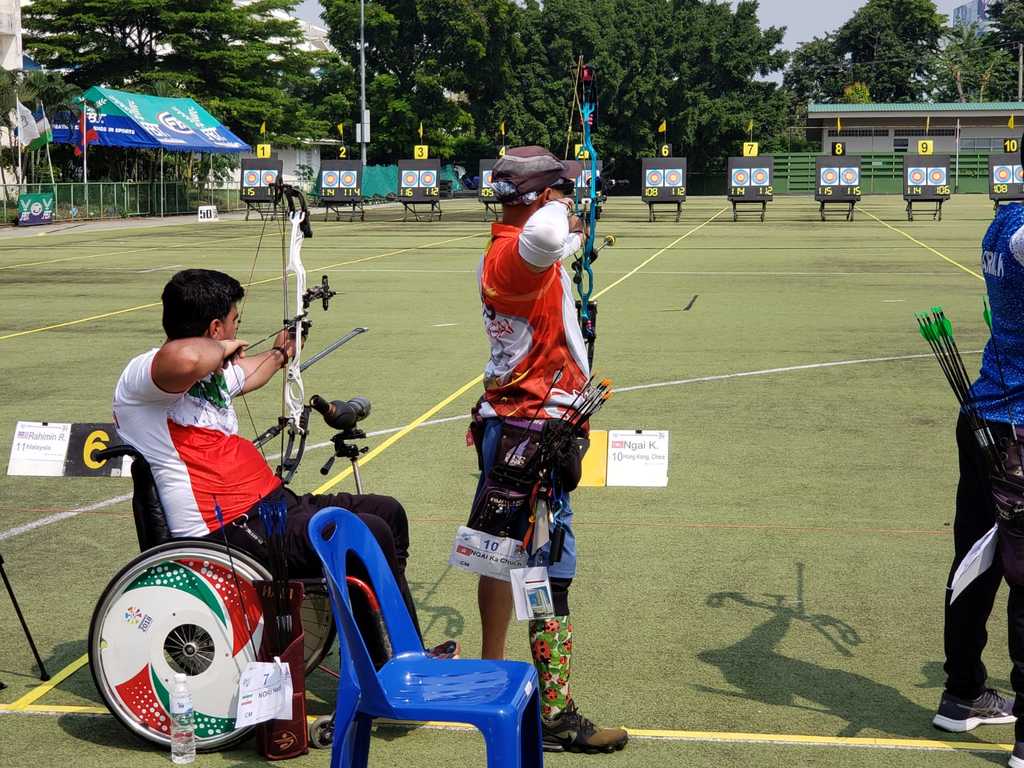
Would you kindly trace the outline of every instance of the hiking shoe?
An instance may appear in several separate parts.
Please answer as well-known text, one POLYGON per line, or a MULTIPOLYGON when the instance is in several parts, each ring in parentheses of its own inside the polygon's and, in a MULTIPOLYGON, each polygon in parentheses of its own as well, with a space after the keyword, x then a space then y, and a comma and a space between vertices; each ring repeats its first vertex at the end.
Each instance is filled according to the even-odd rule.
POLYGON ((428 657, 435 660, 448 660, 460 658, 461 646, 458 640, 448 640, 432 648, 425 649, 425 652, 428 657))
MULTIPOLYGON (((1012 712, 1012 703, 993 689, 987 689, 974 700, 961 699, 947 692, 943 692, 938 710, 932 722, 935 727, 950 732, 964 732, 972 730, 980 725, 1014 723, 1016 719, 1012 712)), ((1024 768, 1024 753, 1020 758, 1020 767, 1024 768)))
POLYGON ((1013 751, 1009 759, 1008 765, 1012 768, 1024 768, 1024 741, 1016 741, 1013 751))
POLYGON ((573 701, 558 716, 552 719, 542 718, 543 750, 550 752, 581 752, 585 753, 610 752, 623 749, 628 740, 628 733, 622 728, 599 728, 579 713, 573 701))

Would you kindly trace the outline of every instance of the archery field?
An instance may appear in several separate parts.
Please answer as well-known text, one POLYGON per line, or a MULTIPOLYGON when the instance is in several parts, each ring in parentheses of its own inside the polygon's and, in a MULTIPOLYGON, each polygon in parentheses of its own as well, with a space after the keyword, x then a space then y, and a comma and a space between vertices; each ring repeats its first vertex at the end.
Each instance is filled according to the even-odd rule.
MULTIPOLYGON (((689 197, 678 224, 667 213, 651 224, 639 196, 611 198, 597 232, 619 238, 595 263, 599 316, 595 369, 619 388, 593 427, 671 430, 668 488, 583 488, 573 496, 581 567, 570 597, 575 627, 574 694, 584 714, 601 724, 628 726, 633 739, 616 755, 546 755, 548 766, 990 766, 1004 761, 1013 741, 1012 726, 987 727, 955 737, 930 727, 942 684, 942 601, 952 550, 956 403, 914 321, 914 312, 943 305, 973 374, 986 338, 978 251, 993 205, 984 195, 958 195, 947 202, 941 223, 920 215, 908 223, 901 197, 865 196, 853 221, 822 221, 811 197, 779 196, 767 208, 767 221, 733 220, 725 198, 689 197)), ((428 642, 457 637, 468 657, 480 650, 474 577, 446 566, 455 528, 466 520, 478 474, 464 437, 486 355, 475 273, 489 229, 477 200, 444 201, 441 222, 402 222, 396 206, 368 208, 366 222, 325 222, 318 208, 303 253, 311 285, 326 271, 338 294, 328 313, 316 308, 307 348, 312 353, 357 325, 371 329, 303 374, 307 396, 370 398, 370 458, 361 469, 367 491, 394 494, 410 512, 413 544, 409 575, 428 642)), ((255 270, 252 262, 263 224, 227 218, 206 225, 185 219, 0 232, 0 447, 5 464, 16 421, 108 422, 113 384, 131 356, 161 343, 159 297, 167 277, 187 265, 220 269, 250 284, 239 337, 255 341, 281 324, 279 223, 267 224, 255 270)), ((92 609, 111 576, 138 553, 125 479, 0 477, 0 555, 53 680, 41 685, 7 594, 0 597, 0 766, 165 766, 169 755, 137 740, 104 710, 83 657, 92 609)), ((469 729, 380 725, 374 732, 371 766, 484 766, 483 738, 469 729)), ((242 433, 252 436, 277 421, 281 392, 276 381, 237 407, 242 433)), ((1004 587, 989 626, 989 683, 1009 691, 1004 587)), ((293 487, 300 492, 319 487, 329 431, 314 413, 309 447, 293 487)), ((197 766, 263 765, 251 740, 237 750, 198 756, 197 766)), ((311 714, 329 712, 335 681, 318 672, 309 681, 311 714)), ((511 628, 509 658, 529 660, 525 627, 511 628)), ((293 766, 328 766, 330 752, 313 750, 293 766)), ((347 475, 333 487, 354 490, 347 475)))

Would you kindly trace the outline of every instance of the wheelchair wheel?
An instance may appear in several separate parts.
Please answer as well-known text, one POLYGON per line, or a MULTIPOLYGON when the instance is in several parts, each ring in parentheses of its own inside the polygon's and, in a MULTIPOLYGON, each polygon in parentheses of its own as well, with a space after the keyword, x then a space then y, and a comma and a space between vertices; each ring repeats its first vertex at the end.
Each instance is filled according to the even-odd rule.
POLYGON ((326 583, 322 580, 303 580, 305 595, 301 608, 301 618, 305 642, 304 653, 305 669, 307 677, 321 664, 333 646, 336 630, 326 583))
MULTIPOLYGON (((185 672, 188 676, 196 717, 196 746, 201 751, 221 750, 246 738, 251 729, 234 730, 239 677, 249 661, 255 659, 263 634, 263 615, 252 581, 269 578, 268 570, 245 553, 210 542, 181 540, 155 547, 131 561, 112 579, 95 608, 89 634, 90 667, 96 687, 112 714, 139 737, 165 747, 169 745, 169 700, 174 672, 185 672)), ((314 581, 310 598, 303 605, 303 621, 308 621, 306 647, 307 669, 313 669, 326 654, 334 632, 326 593, 317 596, 314 581)))

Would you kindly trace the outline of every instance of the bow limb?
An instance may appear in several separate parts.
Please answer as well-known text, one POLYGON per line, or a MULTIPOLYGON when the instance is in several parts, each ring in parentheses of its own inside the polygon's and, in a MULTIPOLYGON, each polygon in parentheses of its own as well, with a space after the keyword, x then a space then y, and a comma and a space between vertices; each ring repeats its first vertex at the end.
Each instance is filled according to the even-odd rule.
POLYGON ((301 356, 304 340, 304 323, 308 314, 308 305, 304 301, 306 293, 306 272, 301 257, 301 247, 305 236, 302 225, 308 214, 303 208, 288 212, 291 225, 291 234, 283 279, 284 283, 285 311, 286 318, 292 315, 288 307, 288 281, 290 276, 294 284, 294 315, 285 323, 290 323, 295 345, 295 352, 287 367, 283 388, 283 415, 289 419, 291 428, 295 428, 301 423, 302 411, 305 404, 304 388, 301 373, 301 356))

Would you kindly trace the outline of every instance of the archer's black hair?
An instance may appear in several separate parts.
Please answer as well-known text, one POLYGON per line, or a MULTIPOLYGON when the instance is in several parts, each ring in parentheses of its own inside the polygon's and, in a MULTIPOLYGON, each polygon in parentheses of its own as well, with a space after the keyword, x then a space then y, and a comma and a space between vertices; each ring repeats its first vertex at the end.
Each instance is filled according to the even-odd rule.
POLYGON ((163 306, 162 325, 169 340, 203 336, 214 319, 226 319, 233 305, 242 299, 245 291, 236 279, 222 272, 203 269, 188 269, 176 273, 165 286, 161 297, 163 306))

